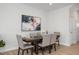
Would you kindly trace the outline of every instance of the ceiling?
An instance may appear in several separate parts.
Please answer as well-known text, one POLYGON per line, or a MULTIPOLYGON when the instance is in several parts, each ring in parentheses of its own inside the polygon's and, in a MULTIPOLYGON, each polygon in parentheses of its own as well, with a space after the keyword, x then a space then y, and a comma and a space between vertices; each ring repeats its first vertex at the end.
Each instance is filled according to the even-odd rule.
POLYGON ((33 7, 47 11, 54 10, 64 7, 71 5, 73 5, 73 3, 52 3, 52 5, 49 5, 49 3, 27 3, 24 5, 28 5, 32 7, 33 7))

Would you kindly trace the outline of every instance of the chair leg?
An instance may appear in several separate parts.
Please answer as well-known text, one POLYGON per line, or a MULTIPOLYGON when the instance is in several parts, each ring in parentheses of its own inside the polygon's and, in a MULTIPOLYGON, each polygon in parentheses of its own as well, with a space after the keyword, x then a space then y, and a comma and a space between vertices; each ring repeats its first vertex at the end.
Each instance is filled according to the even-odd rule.
POLYGON ((60 46, 59 41, 58 39, 58 46, 60 46))
POLYGON ((42 46, 42 53, 44 56, 44 48, 42 46))
POLYGON ((22 55, 24 55, 24 51, 26 50, 22 50, 22 55))
POLYGON ((49 55, 51 52, 51 46, 49 46, 49 55))
POLYGON ((31 55, 33 55, 33 48, 31 48, 31 55))
POLYGON ((27 55, 28 53, 28 48, 27 50, 27 55))
POLYGON ((55 42, 54 46, 55 52, 56 50, 56 44, 55 42))
POLYGON ((38 56, 38 45, 36 45, 35 48, 35 52, 38 56))
POLYGON ((18 56, 20 52, 20 48, 18 48, 18 56))

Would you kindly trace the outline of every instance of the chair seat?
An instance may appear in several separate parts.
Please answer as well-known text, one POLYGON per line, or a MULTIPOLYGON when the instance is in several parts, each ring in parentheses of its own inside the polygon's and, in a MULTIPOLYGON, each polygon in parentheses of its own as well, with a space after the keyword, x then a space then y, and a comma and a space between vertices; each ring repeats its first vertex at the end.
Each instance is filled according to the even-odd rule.
POLYGON ((57 41, 54 42, 49 44, 52 45, 50 44, 55 44, 57 41))
POLYGON ((53 45, 57 43, 52 43, 49 45, 53 45))
POLYGON ((60 41, 58 40, 57 38, 56 42, 60 41))
POLYGON ((28 44, 31 45, 31 43, 29 42, 25 43, 27 42, 23 42, 24 45, 28 44))
POLYGON ((28 49, 33 48, 33 46, 29 44, 24 44, 24 47, 21 49, 28 49))
POLYGON ((48 46, 50 45, 46 45, 40 44, 37 46, 44 47, 48 46))

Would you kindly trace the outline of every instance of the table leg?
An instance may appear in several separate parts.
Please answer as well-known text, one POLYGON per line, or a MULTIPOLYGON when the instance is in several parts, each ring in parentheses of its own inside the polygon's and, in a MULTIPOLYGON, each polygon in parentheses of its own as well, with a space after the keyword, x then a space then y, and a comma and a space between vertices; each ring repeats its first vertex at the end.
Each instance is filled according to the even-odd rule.
POLYGON ((38 54, 38 45, 35 45, 35 50, 34 48, 35 54, 38 54))

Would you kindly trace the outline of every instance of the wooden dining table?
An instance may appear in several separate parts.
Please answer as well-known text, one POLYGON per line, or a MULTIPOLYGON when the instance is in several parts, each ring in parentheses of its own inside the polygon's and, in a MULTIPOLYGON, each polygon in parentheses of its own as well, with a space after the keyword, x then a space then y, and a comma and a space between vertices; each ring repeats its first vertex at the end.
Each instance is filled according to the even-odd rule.
POLYGON ((30 42, 33 46, 34 44, 35 49, 34 50, 37 55, 38 53, 38 44, 42 42, 42 38, 29 38, 23 37, 22 40, 27 43, 30 42))

